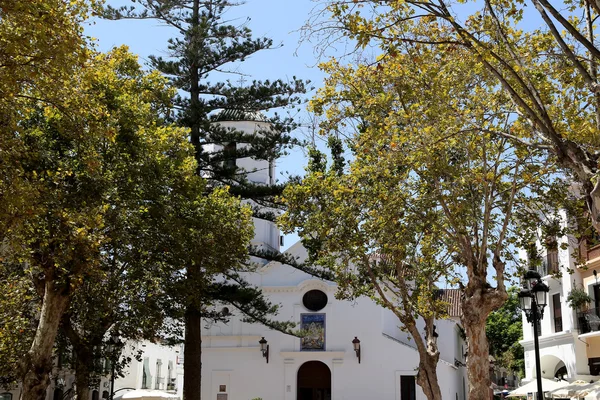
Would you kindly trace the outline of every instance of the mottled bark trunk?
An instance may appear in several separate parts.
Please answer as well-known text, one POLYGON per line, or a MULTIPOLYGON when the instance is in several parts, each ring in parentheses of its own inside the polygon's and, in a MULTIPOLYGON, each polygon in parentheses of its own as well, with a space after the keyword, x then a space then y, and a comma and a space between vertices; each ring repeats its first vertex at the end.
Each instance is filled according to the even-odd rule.
POLYGON ((484 280, 472 279, 466 289, 462 307, 462 322, 466 335, 468 348, 467 363, 467 371, 469 386, 469 400, 490 400, 490 378, 489 347, 485 329, 487 318, 491 312, 499 307, 506 301, 507 295, 505 289, 499 290, 489 287, 484 280))
MULTIPOLYGON (((469 319, 471 320, 483 318, 476 323, 471 323, 465 326, 466 333, 468 344, 467 369, 469 385, 469 400, 489 400, 489 388, 491 384, 489 366, 489 348, 485 330, 485 324, 487 313, 480 312, 484 315, 477 316, 471 315, 469 319)), ((468 313, 473 314, 477 313, 477 310, 472 310, 468 313)))
POLYGON ((57 287, 56 283, 51 280, 46 280, 44 287, 44 293, 42 307, 38 324, 33 342, 30 349, 25 357, 21 362, 22 390, 20 400, 41 400, 45 399, 47 387, 50 383, 49 375, 52 369, 52 351, 62 316, 67 308, 69 301, 69 297, 67 291, 62 287, 57 287))
POLYGON ((417 376, 417 383, 422 389, 428 400, 441 400, 442 398, 441 390, 439 384, 437 374, 437 367, 439 356, 435 357, 426 352, 426 355, 420 354, 419 370, 417 376))
POLYGON ((425 342, 421 336, 415 325, 405 325, 415 342, 419 355, 419 367, 416 382, 422 389, 428 400, 441 400, 442 396, 437 375, 437 366, 440 354, 437 346, 437 342, 436 338, 433 334, 433 328, 432 321, 426 325, 426 335, 425 342))
POLYGON ((201 345, 202 341, 201 334, 201 313, 195 307, 189 306, 186 311, 185 318, 184 358, 184 371, 183 398, 186 400, 201 400, 201 379, 202 375, 201 370, 202 363, 201 362, 201 345))

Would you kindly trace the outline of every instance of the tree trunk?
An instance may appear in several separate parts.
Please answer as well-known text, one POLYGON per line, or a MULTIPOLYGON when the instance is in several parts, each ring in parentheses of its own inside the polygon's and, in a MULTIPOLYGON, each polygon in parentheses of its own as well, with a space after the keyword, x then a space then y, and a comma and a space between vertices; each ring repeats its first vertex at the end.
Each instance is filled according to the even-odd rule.
POLYGON ((42 307, 38 324, 33 342, 29 351, 21 363, 22 390, 20 400, 41 400, 45 399, 47 387, 50 383, 49 375, 52 370, 52 351, 62 316, 67 308, 69 301, 68 291, 63 288, 57 286, 55 281, 49 279, 45 281, 42 307))
POLYGON ((507 295, 505 291, 500 291, 489 287, 484 280, 473 279, 466 288, 462 308, 462 323, 465 330, 468 345, 467 368, 469 387, 469 400, 490 400, 489 394, 491 382, 490 378, 489 347, 485 329, 487 318, 491 312, 499 307, 506 301, 507 295))
POLYGON ((422 389, 428 400, 441 400, 442 398, 441 389, 439 385, 437 374, 437 367, 439 356, 439 352, 436 357, 428 353, 424 354, 420 354, 419 368, 417 376, 417 383, 422 389))
POLYGON ((90 378, 94 365, 94 345, 102 343, 102 335, 98 339, 94 339, 84 342, 80 337, 71 324, 68 313, 63 316, 62 329, 73 347, 76 359, 75 368, 76 389, 77 399, 90 399, 90 378))
POLYGON ((442 396, 437 375, 437 366, 440 354, 437 345, 435 336, 433 334, 433 319, 426 322, 426 337, 424 342, 414 323, 404 324, 415 341, 419 355, 419 367, 416 382, 422 389, 428 400, 441 400, 442 396))
MULTIPOLYGON (((489 357, 489 348, 485 330, 485 323, 487 315, 480 315, 480 322, 474 324, 471 323, 465 326, 468 345, 467 367, 469 386, 469 400, 489 400, 489 388, 491 384, 489 366, 490 368, 489 357)), ((469 313, 477 313, 478 311, 474 310, 469 313)), ((482 312, 480 314, 488 314, 482 312)))
POLYGON ((86 400, 90 398, 90 377, 91 373, 90 369, 93 368, 93 359, 92 352, 85 348, 83 349, 75 349, 76 353, 76 369, 75 367, 76 389, 77 399, 86 400))
POLYGON ((183 398, 186 400, 201 400, 201 379, 202 375, 201 370, 201 345, 202 341, 201 334, 201 314, 194 306, 188 306, 185 316, 184 360, 184 367, 183 398))

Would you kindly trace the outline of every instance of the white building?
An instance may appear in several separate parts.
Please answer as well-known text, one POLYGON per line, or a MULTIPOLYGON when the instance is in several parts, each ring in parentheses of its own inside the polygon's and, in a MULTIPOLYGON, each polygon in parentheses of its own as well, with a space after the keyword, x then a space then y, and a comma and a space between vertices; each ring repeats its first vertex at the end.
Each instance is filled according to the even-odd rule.
MULTIPOLYGON (((561 377, 570 381, 578 379, 588 381, 600 379, 600 332, 596 323, 589 323, 589 319, 595 319, 599 315, 600 289, 593 272, 600 269, 600 246, 588 247, 584 241, 580 246, 577 239, 571 236, 557 238, 558 251, 546 251, 543 257, 543 265, 539 271, 550 290, 548 294, 548 303, 544 311, 539 337, 540 353, 540 361, 542 376, 549 379, 561 377), (588 311, 584 313, 571 309, 567 303, 567 297, 574 288, 584 289, 593 299, 588 311), (586 264, 580 266, 573 255, 580 254, 586 264), (563 276, 556 278, 556 272, 560 272, 563 276), (560 248, 564 244, 566 249, 560 248)), ((526 381, 536 378, 533 332, 533 326, 523 317, 523 339, 520 343, 525 347, 525 359, 526 381)), ((561 212, 560 216, 563 221, 567 220, 566 212, 561 212)), ((522 252, 521 257, 525 258, 526 254, 522 252)))
MULTIPOLYGON (((122 377, 116 376, 114 384, 114 395, 116 400, 131 390, 140 389, 159 390, 182 396, 183 380, 183 369, 180 346, 170 347, 147 341, 140 342, 127 342, 123 348, 122 357, 131 357, 132 361, 124 372, 122 377), (140 361, 136 360, 135 355, 141 357, 140 361)), ((55 361, 56 366, 53 371, 51 383, 46 393, 46 400, 56 400, 73 399, 75 395, 75 377, 72 365, 64 364, 58 356, 55 361)), ((111 383, 111 371, 110 364, 105 360, 101 360, 107 374, 102 376, 97 386, 90 389, 90 400, 110 399, 111 383)), ((0 388, 0 400, 17 400, 20 396, 20 388, 0 388)))
MULTIPOLYGON (((320 280, 286 265, 276 262, 265 263, 257 272, 246 276, 249 282, 261 288, 272 302, 280 305, 278 319, 297 323, 311 334, 302 339, 270 330, 262 325, 245 323, 235 316, 227 324, 206 322, 203 327, 202 358, 202 400, 249 400, 257 398, 264 400, 348 400, 358 399, 409 400, 426 398, 415 383, 418 354, 409 335, 400 329, 397 317, 368 298, 361 298, 354 302, 340 301, 335 298, 336 287, 334 283, 320 280), (360 340, 360 361, 353 347, 355 337, 360 340), (268 348, 263 357, 259 342, 263 336, 268 348)), ((461 337, 460 328, 456 318, 437 322, 438 343, 441 353, 438 369, 439 381, 445 400, 466 400, 466 371, 464 367, 466 347, 461 337)), ((246 169, 254 182, 273 183, 274 166, 265 161, 247 159, 237 160, 237 166, 246 169)), ((261 220, 257 225, 253 244, 278 250, 280 243, 279 232, 275 224, 261 220)), ((221 121, 227 126, 234 126, 249 133, 265 128, 263 122, 248 121, 248 114, 228 113, 229 119, 245 119, 245 121, 221 121)), ((306 250, 297 242, 287 252, 301 261, 306 257, 306 250)))

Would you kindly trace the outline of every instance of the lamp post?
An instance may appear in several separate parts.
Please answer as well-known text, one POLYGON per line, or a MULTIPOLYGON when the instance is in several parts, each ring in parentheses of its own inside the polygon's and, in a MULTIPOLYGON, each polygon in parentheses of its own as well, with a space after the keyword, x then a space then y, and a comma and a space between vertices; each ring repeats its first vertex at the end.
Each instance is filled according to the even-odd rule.
POLYGON ((111 381, 110 400, 114 400, 114 389, 115 371, 115 367, 119 357, 121 349, 123 345, 117 333, 116 332, 111 334, 111 336, 108 342, 107 350, 111 359, 111 381))
POLYGON ((538 329, 538 322, 542 320, 544 308, 547 303, 547 294, 550 288, 542 281, 539 272, 529 270, 524 276, 524 287, 518 295, 522 311, 524 311, 526 316, 527 321, 533 325, 534 345, 535 355, 536 371, 537 389, 538 393, 537 400, 543 400, 543 395, 541 371, 539 350, 538 329))

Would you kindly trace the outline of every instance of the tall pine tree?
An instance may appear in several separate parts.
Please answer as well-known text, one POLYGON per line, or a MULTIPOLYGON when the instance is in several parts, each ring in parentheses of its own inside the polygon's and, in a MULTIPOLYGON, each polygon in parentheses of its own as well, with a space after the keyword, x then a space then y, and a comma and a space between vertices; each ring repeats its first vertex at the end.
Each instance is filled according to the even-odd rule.
MULTIPOLYGON (((290 82, 279 80, 252 81, 248 86, 238 85, 229 80, 220 80, 227 69, 260 51, 273 47, 273 40, 266 38, 255 38, 246 24, 231 25, 225 16, 229 8, 238 4, 225 0, 134 0, 132 6, 116 9, 109 6, 105 10, 105 16, 112 19, 131 18, 147 18, 156 19, 173 28, 177 35, 169 40, 168 57, 151 57, 151 66, 169 77, 180 93, 175 99, 174 118, 179 125, 189 129, 191 141, 195 148, 199 174, 207 178, 213 188, 230 184, 232 193, 239 196, 254 207, 254 217, 272 220, 276 216, 270 210, 278 208, 274 197, 282 192, 283 186, 272 181, 267 184, 253 183, 247 176, 255 171, 241 169, 229 161, 248 157, 254 160, 265 160, 271 163, 296 142, 289 133, 297 126, 292 119, 271 111, 291 107, 301 102, 300 94, 305 93, 305 83, 295 78, 290 82), (260 120, 258 131, 249 134, 218 122, 225 120, 260 120)), ((287 324, 279 325, 267 317, 277 310, 262 297, 260 291, 247 284, 236 271, 243 267, 232 262, 227 284, 206 280, 201 268, 188 268, 186 277, 188 294, 185 315, 185 362, 184 397, 188 400, 196 400, 201 398, 201 318, 223 319, 228 317, 209 311, 215 300, 232 304, 250 319, 282 330, 287 324)), ((294 263, 294 261, 275 251, 255 248, 250 251, 254 256, 294 263)))

